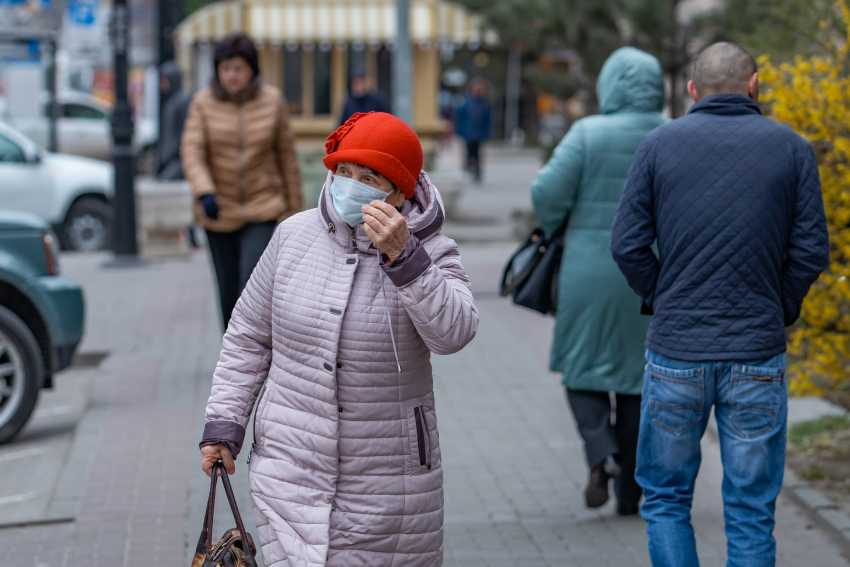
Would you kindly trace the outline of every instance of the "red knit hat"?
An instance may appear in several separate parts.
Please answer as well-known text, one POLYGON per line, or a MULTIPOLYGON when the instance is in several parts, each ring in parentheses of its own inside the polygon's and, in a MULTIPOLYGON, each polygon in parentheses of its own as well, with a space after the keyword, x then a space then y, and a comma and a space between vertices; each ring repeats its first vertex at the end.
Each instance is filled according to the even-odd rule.
POLYGON ((387 178, 401 190, 408 199, 412 198, 424 160, 422 146, 415 132, 404 122, 391 114, 375 112, 354 114, 349 120, 328 137, 325 147, 327 156, 323 158, 324 165, 333 172, 339 162, 354 162, 373 169, 387 178))

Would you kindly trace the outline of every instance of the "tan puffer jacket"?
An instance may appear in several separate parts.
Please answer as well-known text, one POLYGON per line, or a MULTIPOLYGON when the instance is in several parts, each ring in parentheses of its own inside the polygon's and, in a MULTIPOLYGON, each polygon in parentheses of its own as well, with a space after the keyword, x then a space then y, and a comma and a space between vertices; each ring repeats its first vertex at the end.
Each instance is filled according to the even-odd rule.
POLYGON ((185 176, 192 184, 195 196, 214 194, 220 210, 217 222, 207 218, 198 202, 195 208, 196 220, 210 230, 225 232, 237 230, 247 223, 268 221, 300 211, 302 204, 301 181, 294 137, 290 128, 286 104, 279 90, 271 86, 262 84, 259 77, 255 77, 247 91, 241 97, 229 97, 213 78, 212 86, 195 94, 190 106, 181 144, 181 157, 185 176))
POLYGON ((336 215, 328 189, 332 175, 323 189, 319 207, 294 216, 281 224, 236 306, 226 334, 207 409, 203 443, 225 442, 238 452, 257 396, 253 452, 249 459, 250 483, 256 520, 266 567, 338 566, 343 567, 436 567, 442 565, 443 521, 442 473, 430 358, 431 353, 450 354, 461 350, 477 333, 478 315, 456 244, 439 233, 444 217, 440 196, 424 172, 419 177, 413 204, 407 201, 401 210, 413 235, 397 260, 385 264, 360 225, 354 232, 336 215))

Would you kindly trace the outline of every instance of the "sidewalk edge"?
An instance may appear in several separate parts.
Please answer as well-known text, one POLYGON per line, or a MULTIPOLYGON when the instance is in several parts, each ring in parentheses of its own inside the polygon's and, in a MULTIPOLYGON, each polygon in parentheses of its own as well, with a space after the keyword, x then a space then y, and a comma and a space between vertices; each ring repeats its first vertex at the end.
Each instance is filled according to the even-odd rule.
POLYGON ((850 556, 850 517, 816 489, 812 488, 808 483, 799 479, 791 469, 786 466, 784 476, 782 494, 798 507, 811 520, 832 538, 844 555, 850 556), (807 493, 815 497, 815 498, 808 497, 807 493))
MULTIPOLYGON (((850 557, 850 517, 819 491, 800 479, 796 475, 787 465, 784 472, 782 490, 780 494, 784 496, 806 515, 813 522, 827 534, 839 548, 843 555, 850 557)), ((706 430, 716 443, 719 439, 713 413, 706 430)))

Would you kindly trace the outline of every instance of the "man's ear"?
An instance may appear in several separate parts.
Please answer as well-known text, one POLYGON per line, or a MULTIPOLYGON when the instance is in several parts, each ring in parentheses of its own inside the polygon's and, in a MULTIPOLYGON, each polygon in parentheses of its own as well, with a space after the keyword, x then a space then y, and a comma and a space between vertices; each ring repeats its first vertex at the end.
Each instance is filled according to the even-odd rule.
POLYGON ((753 100, 754 102, 758 102, 759 95, 758 80, 758 74, 756 71, 751 77, 748 82, 748 91, 747 96, 753 100))
POLYGON ((690 80, 687 85, 688 93, 694 102, 699 101, 699 97, 697 93, 695 82, 692 80, 690 80))

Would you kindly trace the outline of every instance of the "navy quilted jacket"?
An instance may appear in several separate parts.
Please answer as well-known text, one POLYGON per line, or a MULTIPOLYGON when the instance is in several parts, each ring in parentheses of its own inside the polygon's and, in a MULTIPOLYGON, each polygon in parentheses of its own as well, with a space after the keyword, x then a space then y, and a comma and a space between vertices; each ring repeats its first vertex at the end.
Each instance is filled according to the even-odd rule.
POLYGON ((829 243, 816 160, 811 146, 792 130, 762 116, 756 103, 740 95, 713 95, 696 103, 688 115, 656 129, 642 141, 633 162, 613 225, 611 252, 632 288, 643 298, 643 313, 654 314, 646 342, 647 347, 663 355, 684 360, 742 360, 766 358, 786 351, 785 327, 799 318, 803 299, 829 261, 829 243), (658 256, 651 248, 657 240, 658 256))

